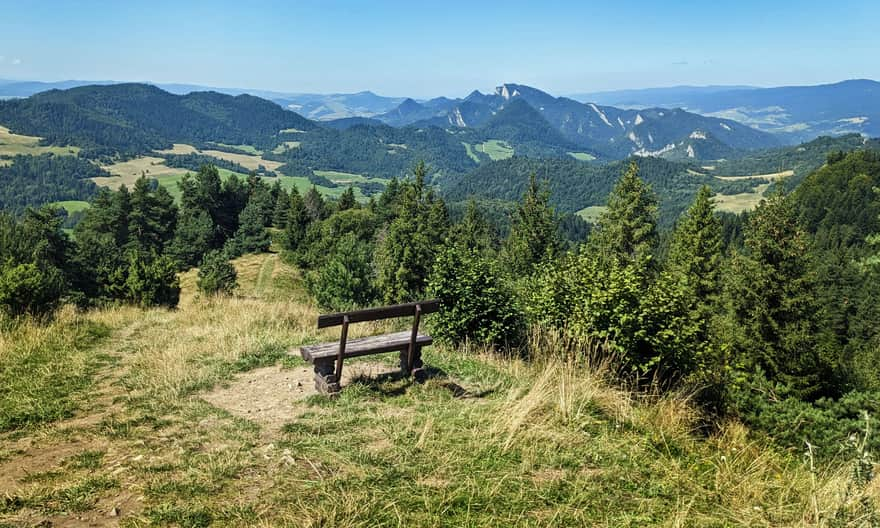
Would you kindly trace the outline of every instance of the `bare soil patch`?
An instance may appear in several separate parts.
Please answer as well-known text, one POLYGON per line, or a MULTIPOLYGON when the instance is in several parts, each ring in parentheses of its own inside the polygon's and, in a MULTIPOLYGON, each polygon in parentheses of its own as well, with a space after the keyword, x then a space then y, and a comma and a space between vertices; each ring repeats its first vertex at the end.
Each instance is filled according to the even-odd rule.
MULTIPOLYGON (((271 430, 278 430, 293 417, 296 404, 311 395, 318 394, 315 388, 313 367, 309 365, 291 369, 275 366, 256 369, 242 374, 228 384, 201 396, 205 401, 234 415, 254 422, 271 430)), ((358 362, 344 365, 342 380, 343 389, 355 379, 374 377, 395 372, 397 367, 378 362, 358 362)))

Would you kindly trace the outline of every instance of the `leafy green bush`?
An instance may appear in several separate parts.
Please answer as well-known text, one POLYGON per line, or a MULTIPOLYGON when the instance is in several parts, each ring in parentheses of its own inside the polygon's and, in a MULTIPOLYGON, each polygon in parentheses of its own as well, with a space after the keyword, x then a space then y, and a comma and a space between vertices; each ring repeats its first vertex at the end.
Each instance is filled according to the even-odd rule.
POLYGON ((323 309, 342 311, 354 307, 367 305, 376 298, 376 292, 372 284, 373 274, 371 249, 368 243, 360 240, 352 233, 346 233, 337 243, 326 263, 319 269, 307 275, 307 287, 323 309))
POLYGON ((430 294, 441 301, 441 308, 432 320, 433 332, 438 339, 452 343, 468 341, 489 345, 517 344, 522 335, 524 318, 518 308, 513 292, 504 285, 494 263, 481 256, 477 252, 453 246, 441 250, 436 259, 428 290, 430 294))
POLYGON ((208 295, 225 294, 231 294, 237 287, 237 273, 234 267, 229 261, 225 253, 216 249, 206 254, 202 260, 198 273, 197 286, 200 291, 208 295))
POLYGON ((7 261, 0 268, 0 308, 7 316, 14 317, 25 315, 41 316, 50 313, 56 308, 65 289, 62 275, 56 268, 52 267, 42 269, 33 263, 15 264, 11 261, 7 261))
POLYGON ((143 307, 158 306, 174 307, 179 303, 180 287, 179 280, 176 273, 176 262, 171 258, 165 255, 148 258, 133 252, 129 256, 128 274, 125 282, 126 300, 143 307))

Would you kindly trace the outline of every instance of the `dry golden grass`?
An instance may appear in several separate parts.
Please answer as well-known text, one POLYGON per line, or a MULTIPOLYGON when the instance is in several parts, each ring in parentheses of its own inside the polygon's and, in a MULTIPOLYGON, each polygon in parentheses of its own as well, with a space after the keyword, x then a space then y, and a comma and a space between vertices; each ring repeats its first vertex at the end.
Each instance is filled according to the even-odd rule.
POLYGON ((793 170, 780 171, 780 172, 764 174, 757 174, 745 176, 712 176, 721 180, 730 181, 757 179, 765 179, 773 181, 795 175, 793 170))
POLYGON ((49 153, 60 155, 78 155, 80 147, 65 146, 67 147, 49 146, 40 146, 41 137, 21 135, 12 133, 7 127, 0 126, 0 155, 6 155, 10 156, 19 155, 37 155, 49 153))
POLYGON ((198 153, 197 149, 191 145, 187 144, 180 144, 174 143, 171 149, 157 150, 154 152, 161 154, 165 154, 184 155, 189 154, 198 153))
POLYGON ((124 184, 130 188, 144 173, 147 177, 157 177, 173 175, 181 175, 187 173, 186 169, 167 167, 163 158, 148 156, 144 156, 102 167, 113 175, 109 177, 97 177, 91 179, 98 185, 117 189, 124 184))
POLYGON ((257 170, 260 164, 269 170, 276 171, 283 163, 264 159, 260 156, 225 152, 217 150, 202 150, 201 154, 237 163, 250 170, 257 170))
MULTIPOLYGON (((299 272, 282 263, 277 255, 251 255, 235 260, 240 286, 237 296, 205 299, 195 293, 196 270, 182 275, 182 300, 178 310, 143 310, 120 306, 83 315, 65 310, 50 327, 29 326, 13 336, 0 335, 0 351, 22 346, 39 349, 77 318, 112 330, 112 336, 93 351, 116 357, 101 373, 100 397, 113 403, 102 409, 85 407, 75 426, 68 422, 0 437, 0 475, 20 475, 22 463, 37 477, 8 479, 8 492, 17 502, 0 503, 0 524, 65 523, 63 508, 78 507, 87 521, 101 526, 107 508, 120 504, 125 525, 372 526, 647 526, 829 526, 843 506, 856 513, 840 520, 839 526, 860 526, 860 500, 877 501, 877 486, 847 494, 849 467, 813 469, 800 456, 781 452, 732 421, 707 437, 693 431, 699 416, 686 394, 633 392, 617 384, 615 362, 604 355, 602 343, 571 340, 561 333, 536 332, 529 336, 537 356, 530 361, 501 357, 479 347, 430 347, 425 362, 437 371, 423 384, 397 378, 352 382, 336 400, 313 397, 290 406, 288 422, 279 432, 205 402, 201 395, 237 372, 270 364, 291 365, 283 352, 299 343, 338 339, 338 329, 315 332, 317 310, 303 290, 299 272), (93 474, 85 489, 83 471, 39 456, 54 449, 66 456, 87 449, 104 453, 93 474)), ((384 330, 383 326, 354 325, 353 336, 384 330)))
POLYGON ((754 191, 749 193, 742 193, 730 195, 717 194, 713 197, 715 204, 715 210, 723 212, 739 213, 748 210, 754 209, 764 198, 764 192, 772 185, 768 183, 756 186, 754 191))

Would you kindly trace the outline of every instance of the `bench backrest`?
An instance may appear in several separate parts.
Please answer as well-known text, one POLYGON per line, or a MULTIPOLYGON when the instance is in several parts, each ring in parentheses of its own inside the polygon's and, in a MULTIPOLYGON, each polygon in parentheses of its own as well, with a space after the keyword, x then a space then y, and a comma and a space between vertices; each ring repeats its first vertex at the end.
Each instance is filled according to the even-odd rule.
POLYGON ((347 315, 349 323, 373 321, 385 319, 412 316, 416 315, 416 306, 420 307, 420 314, 426 314, 436 312, 439 308, 439 301, 434 299, 390 306, 370 308, 366 309, 322 315, 318 317, 317 325, 319 329, 335 326, 342 325, 347 315))

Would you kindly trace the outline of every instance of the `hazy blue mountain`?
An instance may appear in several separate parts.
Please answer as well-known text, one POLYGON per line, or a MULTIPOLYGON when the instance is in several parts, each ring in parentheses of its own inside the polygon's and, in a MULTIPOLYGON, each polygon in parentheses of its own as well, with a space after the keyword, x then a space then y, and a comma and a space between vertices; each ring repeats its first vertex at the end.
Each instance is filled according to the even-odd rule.
MULTIPOLYGON (((585 104, 570 98, 556 97, 532 87, 516 84, 505 84, 498 87, 493 94, 485 94, 475 91, 462 100, 446 100, 443 105, 431 107, 408 99, 393 111, 376 117, 387 124, 395 126, 415 125, 479 129, 486 126, 498 112, 514 101, 522 101, 531 107, 554 132, 542 142, 553 143, 560 147, 599 153, 607 157, 618 158, 634 155, 679 158, 718 154, 731 155, 733 151, 777 146, 781 142, 773 136, 731 120, 704 116, 678 109, 651 108, 642 110, 624 109, 590 103, 585 104)), ((505 130, 509 140, 513 123, 508 122, 505 130)), ((533 116, 529 116, 522 124, 534 125, 533 116)))
POLYGON ((790 143, 809 140, 822 135, 837 135, 849 133, 859 133, 871 136, 880 135, 880 83, 872 80, 850 80, 837 83, 812 86, 795 86, 768 88, 730 87, 684 87, 581 94, 576 97, 580 100, 627 106, 675 106, 706 115, 728 118, 777 135, 790 143))
POLYGON ((369 91, 365 91, 352 94, 286 94, 270 98, 285 107, 313 120, 329 120, 350 117, 373 117, 393 109, 402 103, 406 99, 402 97, 389 97, 381 96, 369 91))

